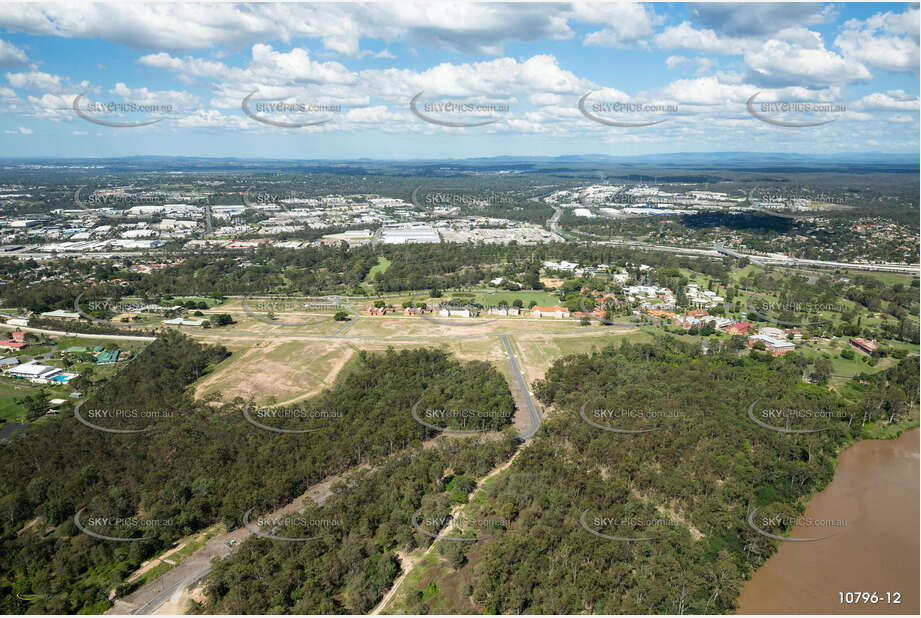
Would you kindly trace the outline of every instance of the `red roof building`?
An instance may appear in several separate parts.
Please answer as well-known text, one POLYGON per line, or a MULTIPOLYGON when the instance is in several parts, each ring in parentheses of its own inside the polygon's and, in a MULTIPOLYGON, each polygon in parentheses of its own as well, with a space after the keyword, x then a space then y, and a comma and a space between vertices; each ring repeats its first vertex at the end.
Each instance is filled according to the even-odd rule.
POLYGON ((850 338, 849 343, 855 348, 864 353, 869 355, 876 351, 878 347, 877 341, 863 338, 850 338))
POLYGON ((731 325, 726 328, 726 332, 731 335, 743 335, 749 332, 753 329, 752 325, 748 322, 738 322, 731 325))

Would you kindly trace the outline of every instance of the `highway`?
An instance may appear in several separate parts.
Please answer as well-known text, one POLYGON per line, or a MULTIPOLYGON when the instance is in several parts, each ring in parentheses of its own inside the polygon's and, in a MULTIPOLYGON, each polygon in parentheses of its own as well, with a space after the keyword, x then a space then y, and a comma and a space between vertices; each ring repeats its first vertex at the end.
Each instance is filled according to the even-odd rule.
MULTIPOLYGON (((752 263, 764 265, 793 266, 806 266, 815 268, 899 273, 906 274, 921 275, 921 264, 899 264, 881 263, 875 264, 851 263, 794 258, 778 254, 766 256, 740 253, 723 247, 719 242, 711 249, 663 245, 620 239, 614 240, 580 240, 584 242, 593 242, 600 245, 620 246, 644 250, 668 252, 686 255, 718 258, 725 256, 749 259, 752 263)), ((553 206, 554 213, 547 223, 549 230, 570 240, 575 240, 572 233, 564 231, 558 224, 563 212, 561 208, 553 206)))

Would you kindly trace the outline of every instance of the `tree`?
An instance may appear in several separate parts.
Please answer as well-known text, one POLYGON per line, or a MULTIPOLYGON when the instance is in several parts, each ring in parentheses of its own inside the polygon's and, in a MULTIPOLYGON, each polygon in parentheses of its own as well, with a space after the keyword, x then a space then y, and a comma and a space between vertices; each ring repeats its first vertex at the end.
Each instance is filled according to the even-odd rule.
POLYGON ((27 420, 32 421, 42 416, 48 411, 49 401, 49 395, 43 389, 19 400, 19 403, 25 407, 27 420))
POLYGON ((344 311, 340 311, 336 313, 335 313, 333 317, 334 321, 347 321, 349 318, 348 313, 344 311))
POLYGON ((220 313, 215 316, 214 323, 218 326, 224 326, 236 323, 235 322, 230 314, 224 313, 220 313))
POLYGON ((830 361, 826 359, 817 359, 814 364, 811 376, 813 382, 820 385, 825 385, 827 383, 832 371, 832 365, 830 361))

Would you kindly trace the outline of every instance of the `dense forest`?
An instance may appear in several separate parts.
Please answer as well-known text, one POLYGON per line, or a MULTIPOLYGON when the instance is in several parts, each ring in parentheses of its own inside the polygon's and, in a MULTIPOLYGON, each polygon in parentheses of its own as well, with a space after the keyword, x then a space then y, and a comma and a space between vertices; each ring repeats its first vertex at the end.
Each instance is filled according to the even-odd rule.
MULTIPOLYGON (((243 399, 212 405, 192 399, 188 386, 229 354, 222 348, 206 348, 181 334, 167 332, 82 404, 81 417, 104 411, 91 422, 112 429, 146 429, 140 433, 116 434, 95 430, 66 415, 33 425, 18 439, 4 447, 0 467, 0 512, 3 518, 0 585, 4 612, 75 613, 81 611, 99 612, 109 607, 108 595, 148 557, 167 548, 175 539, 219 522, 237 528, 246 509, 266 510, 286 503, 323 478, 413 447, 438 433, 412 419, 411 407, 425 396, 450 395, 449 405, 476 409, 507 408, 513 404, 504 378, 487 363, 462 364, 440 351, 420 349, 379 354, 359 353, 357 366, 339 378, 332 388, 301 404, 306 409, 332 412, 309 433, 275 433, 246 422, 243 399), (135 542, 104 542, 80 533, 72 518, 85 507, 84 518, 115 520, 93 531, 118 538, 138 538, 135 542), (152 531, 140 529, 131 518, 166 522, 152 531), (30 604, 17 600, 15 593, 40 595, 30 604), (118 417, 115 411, 141 411, 139 416, 118 417)), ((280 428, 305 421, 281 418, 280 428)), ((445 425, 459 426, 463 419, 448 419, 445 425)))
MULTIPOLYGON (((336 521, 342 524, 328 527, 314 541, 286 542, 257 537, 250 538, 229 558, 218 562, 206 581, 207 602, 198 611, 209 614, 256 614, 260 613, 305 614, 362 614, 370 611, 401 572, 396 551, 406 552, 429 545, 431 538, 414 530, 410 524, 413 514, 427 501, 438 501, 444 516, 453 494, 462 486, 461 501, 473 487, 475 478, 483 476, 497 463, 510 457, 516 446, 515 438, 507 432, 502 439, 479 442, 472 439, 455 439, 435 447, 392 458, 373 471, 356 473, 338 487, 322 506, 311 506, 301 513, 304 521, 336 521)), ((304 530, 284 533, 296 538, 304 530)))
MULTIPOLYGON (((534 440, 484 494, 485 507, 514 521, 508 533, 464 546, 468 560, 455 562, 456 579, 443 574, 426 589, 410 590, 404 606, 408 612, 557 613, 724 613, 732 611, 742 582, 774 551, 777 542, 754 532, 745 519, 752 509, 787 517, 801 513, 810 494, 831 481, 838 449, 859 437, 868 421, 905 421, 918 391, 918 358, 911 358, 869 379, 861 375, 854 381, 864 398, 858 403, 847 402, 826 389, 802 382, 798 359, 764 354, 702 356, 697 348, 662 339, 653 345, 630 345, 559 359, 534 389, 541 401, 555 410, 534 440), (828 418, 790 419, 774 423, 795 428, 828 428, 812 434, 783 434, 753 423, 745 411, 757 400, 759 409, 808 410, 827 412, 828 418), (660 412, 643 418, 604 419, 588 416, 596 423, 624 429, 654 429, 644 433, 626 434, 606 431, 586 422, 579 412, 585 402, 590 409, 660 412), (597 517, 610 517, 618 523, 598 531, 622 538, 650 538, 641 542, 620 542, 591 535, 579 522, 585 512, 590 523, 597 517), (461 580, 473 604, 445 605, 445 599, 458 598, 458 591, 438 588, 461 580)), ((777 525, 768 532, 783 535, 787 530, 777 525)))

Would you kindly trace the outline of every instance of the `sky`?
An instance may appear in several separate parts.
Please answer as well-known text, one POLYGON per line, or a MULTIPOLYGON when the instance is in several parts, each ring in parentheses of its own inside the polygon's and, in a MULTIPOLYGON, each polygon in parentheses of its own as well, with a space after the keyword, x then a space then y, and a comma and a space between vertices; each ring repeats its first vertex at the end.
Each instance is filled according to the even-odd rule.
POLYGON ((220 3, 28 3, 0 5, 0 157, 113 157, 139 155, 317 159, 444 159, 493 156, 601 154, 623 156, 677 152, 743 151, 830 154, 857 152, 919 153, 919 4, 894 3, 698 4, 664 3, 464 3, 405 0, 397 3, 220 3))

